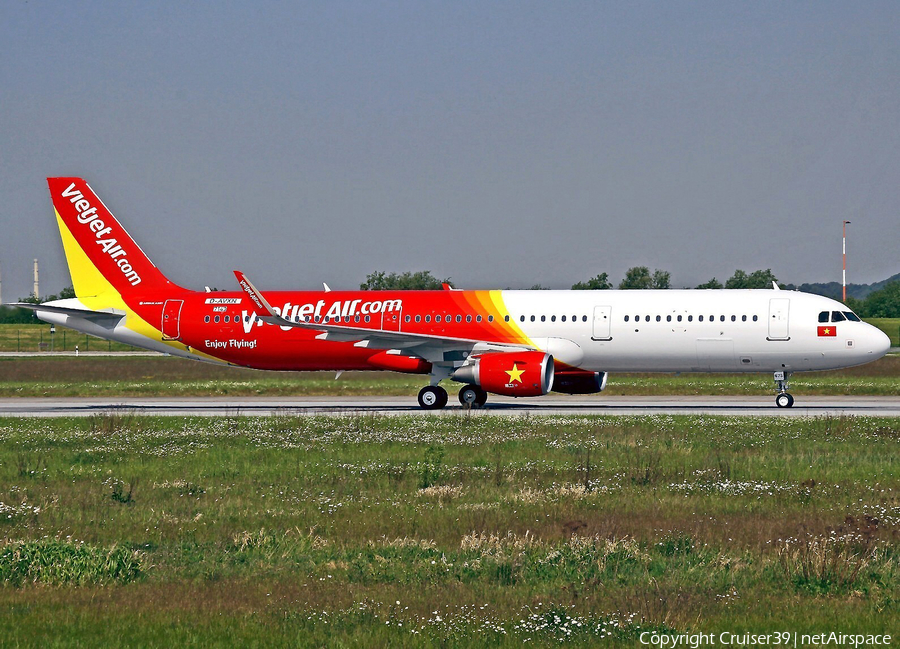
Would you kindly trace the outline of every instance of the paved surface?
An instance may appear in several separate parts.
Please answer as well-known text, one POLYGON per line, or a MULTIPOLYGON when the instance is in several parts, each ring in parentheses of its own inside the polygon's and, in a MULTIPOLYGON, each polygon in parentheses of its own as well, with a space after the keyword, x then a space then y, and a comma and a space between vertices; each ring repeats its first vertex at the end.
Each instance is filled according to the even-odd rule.
MULTIPOLYGON (((417 406, 415 396, 405 397, 299 397, 275 399, 246 397, 212 398, 0 398, 0 416, 46 417, 55 416, 86 416, 114 412, 147 415, 184 416, 265 416, 276 414, 287 415, 354 415, 362 413, 375 413, 393 415, 441 415, 458 416, 467 412, 454 401, 443 411, 423 411, 417 406)), ((900 417, 900 397, 797 396, 793 409, 779 409, 774 404, 774 397, 684 397, 680 396, 664 397, 569 397, 553 395, 521 400, 492 396, 486 408, 472 411, 475 415, 525 416, 562 415, 699 415, 820 417, 825 416, 865 416, 900 417)))

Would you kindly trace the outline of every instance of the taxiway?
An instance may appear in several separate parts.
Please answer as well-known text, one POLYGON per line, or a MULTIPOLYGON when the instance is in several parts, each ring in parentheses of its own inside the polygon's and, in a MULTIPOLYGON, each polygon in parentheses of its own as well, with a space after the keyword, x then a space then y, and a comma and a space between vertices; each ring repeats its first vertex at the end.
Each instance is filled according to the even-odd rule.
POLYGON ((572 397, 549 395, 542 398, 523 400, 493 396, 486 407, 469 411, 454 403, 440 411, 423 411, 417 405, 414 397, 306 397, 274 398, 238 397, 142 398, 0 398, 0 417, 67 417, 114 413, 167 416, 260 416, 283 415, 297 416, 379 414, 425 416, 494 415, 503 416, 594 415, 623 416, 646 415, 703 415, 791 417, 860 416, 900 417, 900 397, 798 396, 793 409, 777 408, 769 397, 674 396, 668 397, 572 397))

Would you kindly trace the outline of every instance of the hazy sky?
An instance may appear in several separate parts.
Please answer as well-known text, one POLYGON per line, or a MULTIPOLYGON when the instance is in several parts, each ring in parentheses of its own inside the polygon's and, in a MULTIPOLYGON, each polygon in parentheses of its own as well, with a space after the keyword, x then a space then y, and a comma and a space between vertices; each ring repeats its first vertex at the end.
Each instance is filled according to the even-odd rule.
POLYGON ((560 289, 605 271, 617 282, 632 265, 671 270, 674 286, 690 286, 743 269, 771 268, 782 282, 840 281, 841 220, 849 218, 849 281, 871 283, 900 271, 900 2, 883 2, 264 2, 60 2, 8 0, 0 4, 0 261, 4 302, 31 293, 32 258, 40 258, 44 295, 70 284, 45 182, 47 175, 83 175, 162 271, 182 286, 237 288, 231 270, 240 268, 261 288, 355 288, 372 271, 430 270, 466 288, 547 286, 560 289))

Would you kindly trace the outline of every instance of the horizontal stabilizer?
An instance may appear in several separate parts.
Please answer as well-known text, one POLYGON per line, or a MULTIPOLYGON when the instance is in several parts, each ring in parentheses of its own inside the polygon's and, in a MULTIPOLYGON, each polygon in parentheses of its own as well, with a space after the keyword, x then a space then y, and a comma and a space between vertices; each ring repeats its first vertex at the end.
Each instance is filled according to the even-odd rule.
POLYGON ((54 303, 44 303, 40 304, 30 303, 13 303, 4 306, 15 307, 29 309, 35 311, 41 311, 61 314, 85 319, 96 322, 113 320, 118 321, 125 317, 125 312, 117 309, 90 310, 82 307, 65 305, 60 304, 61 300, 54 303))

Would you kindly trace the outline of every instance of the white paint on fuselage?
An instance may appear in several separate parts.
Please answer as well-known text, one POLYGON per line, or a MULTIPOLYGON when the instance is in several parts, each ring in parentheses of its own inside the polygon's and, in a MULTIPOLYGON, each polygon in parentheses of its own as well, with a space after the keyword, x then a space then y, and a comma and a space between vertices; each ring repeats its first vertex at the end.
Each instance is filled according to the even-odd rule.
POLYGON ((583 350, 584 358, 578 365, 583 369, 612 372, 642 371, 653 372, 757 372, 826 370, 852 366, 877 360, 887 352, 890 342, 884 333, 867 323, 847 321, 836 323, 837 336, 818 336, 818 314, 823 311, 850 311, 845 305, 825 297, 791 291, 761 290, 611 290, 607 291, 503 291, 503 298, 513 320, 538 347, 549 338, 566 338, 583 350), (602 339, 594 339, 594 311, 597 306, 609 307, 609 331, 600 331, 602 339), (770 312, 772 300, 789 300, 788 313, 782 313, 785 302, 774 303, 780 308, 770 312))

